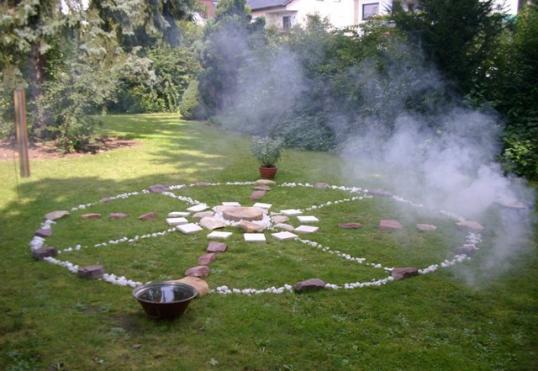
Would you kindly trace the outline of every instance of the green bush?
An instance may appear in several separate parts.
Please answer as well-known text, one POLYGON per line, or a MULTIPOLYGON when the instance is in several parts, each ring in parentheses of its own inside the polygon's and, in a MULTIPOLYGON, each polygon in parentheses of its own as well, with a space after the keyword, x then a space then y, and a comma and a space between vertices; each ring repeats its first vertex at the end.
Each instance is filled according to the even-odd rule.
POLYGON ((198 87, 198 82, 196 79, 192 79, 187 88, 183 94, 180 107, 180 113, 183 119, 191 120, 204 119, 205 117, 205 112, 202 105, 201 105, 199 92, 198 87))
POLYGON ((267 137, 253 137, 252 139, 251 150, 253 154, 257 159, 261 166, 268 167, 274 167, 280 158, 282 144, 282 140, 278 139, 274 139, 267 137))

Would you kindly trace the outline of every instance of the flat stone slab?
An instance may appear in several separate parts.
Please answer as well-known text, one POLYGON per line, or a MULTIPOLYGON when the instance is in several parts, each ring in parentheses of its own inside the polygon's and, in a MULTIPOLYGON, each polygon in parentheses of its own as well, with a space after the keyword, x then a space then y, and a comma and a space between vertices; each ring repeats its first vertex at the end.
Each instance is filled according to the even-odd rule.
POLYGON ((46 219, 51 220, 53 221, 58 220, 67 216, 70 215, 69 211, 63 210, 56 210, 58 211, 53 211, 46 214, 45 217, 46 219))
POLYGON ((296 217, 298 219, 300 223, 315 223, 319 222, 319 219, 317 217, 313 216, 304 216, 300 215, 296 217))
POLYGON ((428 224, 417 224, 416 227, 418 231, 425 232, 434 231, 438 228, 434 225, 428 224))
POLYGON ((456 223, 456 224, 459 229, 468 230, 475 232, 480 232, 484 230, 485 229, 483 225, 476 221, 468 220, 463 220, 465 221, 460 221, 456 223))
POLYGON ((193 234, 199 232, 203 230, 199 225, 192 223, 187 223, 189 224, 185 224, 177 226, 176 229, 185 234, 193 234))
POLYGON ((313 278, 296 283, 293 288, 295 292, 303 292, 320 290, 325 288, 326 284, 323 280, 317 278, 313 278))
POLYGON ((272 236, 277 239, 280 240, 286 240, 295 239, 299 237, 295 234, 288 231, 282 231, 284 232, 273 233, 272 236))
POLYGON ((294 216, 301 215, 303 212, 301 210, 297 209, 287 209, 285 210, 281 210, 281 213, 288 216, 294 216))
POLYGON ((198 258, 198 264, 201 265, 208 265, 214 261, 215 261, 217 254, 218 253, 208 253, 203 255, 198 258))
POLYGON ((242 229, 243 231, 247 233, 252 233, 261 232, 266 229, 265 228, 265 227, 259 224, 253 222, 245 221, 241 221, 238 225, 238 227, 242 229))
POLYGON ((399 221, 391 219, 387 219, 385 220, 381 220, 379 224, 379 228, 382 230, 398 230, 402 229, 402 226, 399 221))
POLYGON ((216 231, 210 232, 207 236, 208 239, 219 239, 223 240, 229 238, 232 234, 232 232, 216 231))
POLYGON ((289 224, 282 223, 278 223, 274 225, 274 228, 280 229, 291 232, 295 230, 295 227, 289 224))
POLYGON ((37 260, 41 260, 46 257, 52 257, 57 256, 57 251, 55 248, 51 247, 41 247, 37 249, 32 249, 32 257, 37 260))
POLYGON ((172 218, 167 218, 166 220, 167 224, 171 225, 172 226, 176 226, 180 225, 187 224, 190 222, 184 217, 174 217, 172 218))
POLYGON ((222 202, 222 206, 235 207, 241 207, 241 204, 238 202, 222 202))
POLYGON ((109 214, 109 219, 114 220, 118 220, 123 219, 128 217, 128 214, 120 212, 113 212, 109 214))
POLYGON ((244 233, 244 240, 247 242, 266 242, 266 239, 264 234, 262 233, 244 233))
POLYGON ((197 220, 201 219, 205 217, 209 217, 214 216, 214 212, 212 211, 201 211, 203 212, 198 212, 192 215, 193 219, 197 219, 197 220))
POLYGON ((418 268, 412 267, 401 267, 397 268, 393 268, 391 272, 391 276, 396 280, 399 280, 408 278, 419 275, 418 274, 418 268))
POLYGON ((190 212, 182 211, 176 211, 168 213, 168 217, 171 218, 183 217, 187 217, 191 214, 190 212))
POLYGON ((368 190, 367 194, 368 193, 371 195, 381 197, 392 197, 392 193, 382 189, 374 189, 372 190, 368 190))
POLYGON ((208 283, 204 280, 198 277, 194 277, 189 276, 176 280, 168 281, 166 282, 175 283, 183 283, 191 286, 194 287, 197 292, 199 297, 206 296, 209 292, 209 287, 208 283))
POLYGON ((91 220, 96 220, 101 218, 101 214, 99 213, 84 213, 86 214, 82 214, 81 217, 82 219, 91 220))
POLYGON ((50 228, 40 228, 33 234, 36 236, 42 237, 43 238, 47 238, 51 236, 52 236, 52 229, 50 228))
POLYGON ((329 184, 327 183, 322 182, 318 182, 314 184, 314 188, 319 189, 324 189, 329 188, 329 184))
POLYGON ((185 276, 198 277, 207 277, 209 274, 209 269, 207 266, 203 265, 199 265, 199 266, 192 267, 186 270, 185 272, 185 276))
POLYGON ((264 197, 266 193, 266 191, 263 191, 257 190, 253 192, 252 192, 250 196, 250 199, 254 201, 254 200, 258 200, 264 197))
POLYGON ((209 253, 222 253, 227 251, 227 246, 225 243, 213 241, 210 241, 206 250, 209 253))
POLYGON ((318 231, 319 229, 319 227, 313 226, 302 225, 294 229, 295 232, 300 233, 313 233, 318 231))
POLYGON ((101 278, 105 272, 103 266, 101 265, 90 265, 88 266, 80 267, 77 272, 78 276, 82 278, 95 279, 101 278))
POLYGON ((226 225, 223 221, 211 216, 201 218, 199 224, 203 227, 209 230, 212 230, 224 228, 226 225))
POLYGON ((157 218, 157 214, 154 212, 148 212, 143 214, 138 217, 139 220, 146 221, 154 220, 157 218))
POLYGON ((358 229, 362 227, 362 224, 358 223, 355 223, 351 222, 349 223, 345 223, 339 224, 339 227, 343 229, 358 229))
POLYGON ((275 215, 271 217, 272 222, 275 223, 285 223, 289 221, 289 217, 284 215, 275 215))
POLYGON ((255 185, 252 189, 256 191, 262 191, 267 192, 271 190, 271 187, 267 185, 255 185))
POLYGON ((207 209, 208 209, 208 205, 203 203, 202 204, 198 204, 190 207, 187 209, 188 211, 196 213, 199 212, 203 211, 207 209))
POLYGON ((266 210, 269 210, 272 206, 272 204, 264 203, 256 203, 252 206, 254 207, 259 208, 266 210))
POLYGON ((148 187, 149 192, 156 193, 160 193, 164 192, 169 191, 169 186, 164 185, 160 184, 156 184, 154 185, 150 185, 152 186, 148 187))
POLYGON ((230 207, 232 208, 227 208, 222 211, 224 219, 232 221, 242 221, 240 220, 251 221, 262 220, 265 212, 261 209, 256 207, 230 207))
POLYGON ((256 180, 255 184, 262 185, 267 185, 271 186, 272 185, 276 185, 276 182, 272 180, 266 179, 259 179, 257 180, 256 180))

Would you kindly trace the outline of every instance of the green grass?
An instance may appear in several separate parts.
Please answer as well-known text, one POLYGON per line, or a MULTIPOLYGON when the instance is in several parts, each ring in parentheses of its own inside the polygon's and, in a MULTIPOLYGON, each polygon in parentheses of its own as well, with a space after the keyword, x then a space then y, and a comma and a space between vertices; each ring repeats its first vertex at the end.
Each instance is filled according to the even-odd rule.
MULTIPOLYGON (((538 297, 538 262, 535 245, 527 254, 514 258, 512 269, 477 286, 468 286, 459 272, 476 268, 488 253, 489 232, 478 256, 463 266, 377 288, 320 292, 298 295, 225 296, 209 295, 193 302, 183 317, 173 322, 157 322, 147 319, 127 288, 77 278, 65 269, 30 259, 27 244, 46 211, 67 208, 158 183, 179 184, 197 181, 256 180, 258 166, 250 154, 248 140, 200 123, 186 123, 169 114, 107 116, 104 131, 140 141, 139 145, 90 156, 32 161, 32 178, 16 179, 12 162, 0 162, 2 185, 0 192, 0 267, 2 282, 0 289, 0 369, 22 370, 26 369, 189 370, 219 369, 272 370, 349 370, 440 369, 446 370, 537 369, 538 297)), ((426 265, 444 260, 463 237, 449 220, 402 207, 395 208, 391 201, 377 198, 323 208, 312 213, 320 218, 320 232, 307 237, 355 256, 363 256, 387 266, 426 265), (405 228, 397 233, 380 233, 376 227, 380 218, 398 218, 405 228), (415 222, 430 222, 439 226, 437 233, 423 235, 414 231, 415 222), (337 223, 356 221, 365 225, 360 230, 340 230, 337 223)), ((218 257, 208 281, 212 287, 224 284, 235 287, 266 287, 316 277, 337 283, 385 277, 384 271, 357 265, 293 241, 280 242, 270 239, 266 245, 248 245, 236 231, 229 241, 230 251, 218 257)), ((142 281, 177 278, 194 263, 207 244, 206 233, 189 236, 174 234, 130 244, 85 249, 59 256, 79 264, 103 263, 108 271, 142 281)), ((97 205, 89 210, 105 214, 118 210, 130 214, 126 220, 81 220, 79 211, 58 223, 48 243, 61 249, 76 243, 88 245, 127 235, 131 236, 165 229, 164 217, 168 211, 185 209, 185 203, 155 194, 97 205), (147 222, 138 221, 136 215, 155 210, 160 218, 147 222)), ((349 183, 342 176, 340 161, 329 153, 285 151, 279 166, 278 181, 349 183)), ((301 207, 346 197, 341 191, 275 188, 263 199, 276 209, 301 207)), ((249 186, 196 187, 175 192, 214 205, 226 200, 248 203, 249 186)), ((378 175, 357 181, 368 186, 377 182, 378 175)))

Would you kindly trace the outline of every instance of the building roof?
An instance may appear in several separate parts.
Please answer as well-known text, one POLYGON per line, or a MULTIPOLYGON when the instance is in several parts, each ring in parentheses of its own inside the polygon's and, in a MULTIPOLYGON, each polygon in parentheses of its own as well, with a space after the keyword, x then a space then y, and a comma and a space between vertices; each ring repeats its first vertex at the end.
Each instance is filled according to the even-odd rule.
POLYGON ((258 10, 279 7, 284 7, 293 1, 294 0, 247 0, 247 3, 249 7, 253 10, 258 10))

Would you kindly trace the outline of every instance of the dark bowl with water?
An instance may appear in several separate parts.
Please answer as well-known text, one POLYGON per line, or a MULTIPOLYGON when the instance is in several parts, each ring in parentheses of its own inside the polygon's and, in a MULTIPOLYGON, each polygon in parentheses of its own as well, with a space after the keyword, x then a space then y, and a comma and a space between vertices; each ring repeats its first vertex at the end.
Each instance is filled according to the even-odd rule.
POLYGON ((161 318, 172 319, 181 316, 191 302, 198 294, 194 287, 183 283, 175 283, 157 282, 139 286, 133 290, 133 296, 142 306, 147 315, 153 318, 161 318))

